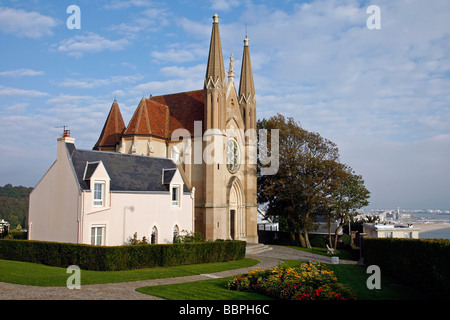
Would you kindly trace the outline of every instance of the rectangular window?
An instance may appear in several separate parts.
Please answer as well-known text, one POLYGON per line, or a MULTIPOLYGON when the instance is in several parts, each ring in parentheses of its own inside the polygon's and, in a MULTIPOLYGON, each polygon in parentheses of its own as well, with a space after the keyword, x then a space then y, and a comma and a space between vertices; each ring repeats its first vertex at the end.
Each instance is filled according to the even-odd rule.
POLYGON ((103 207, 104 205, 104 189, 105 183, 103 182, 95 182, 94 187, 94 206, 99 207, 103 207))
POLYGON ((105 235, 105 226, 103 225, 99 226, 92 226, 91 231, 91 244, 94 245, 104 245, 105 235))
POLYGON ((393 236, 393 232, 385 232, 385 237, 390 238, 394 237, 393 236))
POLYGON ((172 206, 174 207, 178 207, 180 204, 180 186, 173 186, 172 189, 172 206))

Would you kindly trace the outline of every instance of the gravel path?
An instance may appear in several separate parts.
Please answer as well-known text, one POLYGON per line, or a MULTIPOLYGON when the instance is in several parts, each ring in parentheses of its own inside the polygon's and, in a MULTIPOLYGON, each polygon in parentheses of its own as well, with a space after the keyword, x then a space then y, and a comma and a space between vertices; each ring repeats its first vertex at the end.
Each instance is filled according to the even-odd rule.
MULTIPOLYGON (((272 250, 256 254, 250 254, 245 257, 259 260, 260 263, 252 267, 231 270, 208 274, 150 280, 106 284, 86 285, 81 285, 81 289, 69 289, 66 287, 46 287, 19 285, 0 282, 0 300, 161 300, 159 298, 136 292, 135 289, 140 287, 161 285, 195 281, 226 277, 241 274, 257 268, 262 269, 269 269, 282 263, 279 259, 304 260, 312 260, 330 263, 332 258, 313 254, 289 248, 274 246, 272 250)), ((346 262, 341 260, 341 264, 346 262)))

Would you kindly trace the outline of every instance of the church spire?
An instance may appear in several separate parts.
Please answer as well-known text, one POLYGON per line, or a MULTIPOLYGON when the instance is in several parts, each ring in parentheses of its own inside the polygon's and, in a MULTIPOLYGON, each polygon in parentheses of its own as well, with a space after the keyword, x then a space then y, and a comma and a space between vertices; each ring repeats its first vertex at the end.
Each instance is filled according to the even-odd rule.
POLYGON ((241 103, 243 99, 247 103, 255 99, 255 90, 252 70, 250 57, 249 46, 249 40, 246 35, 244 42, 244 46, 242 62, 239 90, 239 98, 241 103))
POLYGON ((225 82, 225 71, 222 50, 220 35, 219 30, 219 26, 218 21, 219 17, 216 13, 213 17, 213 23, 209 53, 208 61, 205 80, 205 88, 218 86, 223 87, 225 82))

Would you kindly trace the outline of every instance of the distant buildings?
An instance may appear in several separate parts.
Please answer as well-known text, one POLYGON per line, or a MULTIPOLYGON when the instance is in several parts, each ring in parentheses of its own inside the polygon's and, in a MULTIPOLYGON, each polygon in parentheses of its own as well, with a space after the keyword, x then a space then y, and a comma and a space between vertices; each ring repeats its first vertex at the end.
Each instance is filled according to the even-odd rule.
POLYGON ((0 222, 0 233, 7 232, 9 229, 10 225, 11 224, 3 219, 1 219, 0 222))

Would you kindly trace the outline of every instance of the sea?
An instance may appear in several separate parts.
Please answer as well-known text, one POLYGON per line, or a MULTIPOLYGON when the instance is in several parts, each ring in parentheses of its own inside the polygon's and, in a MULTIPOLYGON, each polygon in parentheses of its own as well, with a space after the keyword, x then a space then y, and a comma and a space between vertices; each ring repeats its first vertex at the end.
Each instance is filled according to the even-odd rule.
POLYGON ((437 214, 424 211, 416 211, 411 213, 411 218, 405 220, 417 227, 421 228, 421 231, 419 231, 419 238, 428 239, 439 238, 446 239, 450 239, 450 214, 446 213, 437 214), (449 227, 441 227, 444 225, 449 227))

